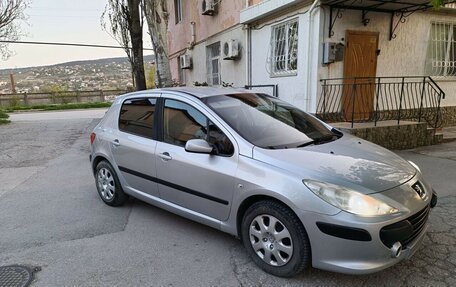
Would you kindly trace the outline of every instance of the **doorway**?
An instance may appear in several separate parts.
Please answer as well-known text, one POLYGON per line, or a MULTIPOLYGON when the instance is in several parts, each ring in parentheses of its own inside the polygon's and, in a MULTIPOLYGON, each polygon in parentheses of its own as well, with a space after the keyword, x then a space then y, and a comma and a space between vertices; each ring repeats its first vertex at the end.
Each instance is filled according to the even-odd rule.
POLYGON ((357 31, 346 30, 346 44, 344 62, 344 74, 342 104, 342 110, 344 118, 348 121, 357 120, 367 120, 373 115, 374 107, 375 81, 377 64, 379 32, 357 31))

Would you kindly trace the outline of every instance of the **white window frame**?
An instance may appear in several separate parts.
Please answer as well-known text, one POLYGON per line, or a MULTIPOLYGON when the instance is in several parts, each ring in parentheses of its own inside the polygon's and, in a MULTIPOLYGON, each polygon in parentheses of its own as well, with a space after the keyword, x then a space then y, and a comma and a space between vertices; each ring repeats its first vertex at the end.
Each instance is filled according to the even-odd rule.
POLYGON ((181 0, 174 0, 175 10, 175 23, 177 24, 181 22, 182 22, 183 14, 183 9, 182 4, 183 6, 183 1, 181 0))
POLYGON ((456 77, 456 22, 431 22, 429 37, 428 50, 426 62, 426 74, 439 77, 456 77))
POLYGON ((288 21, 276 25, 271 28, 271 76, 288 76, 297 75, 298 69, 298 39, 299 25, 298 18, 295 18, 288 21), (294 39, 290 34, 290 28, 292 25, 296 25, 294 33, 294 39))
POLYGON ((207 46, 206 47, 206 53, 207 63, 206 61, 207 69, 207 81, 208 85, 213 86, 217 86, 221 85, 221 54, 220 56, 221 50, 221 44, 220 42, 216 42, 212 44, 207 46), (213 72, 213 63, 216 62, 217 68, 217 72, 213 72), (214 53, 215 50, 218 50, 218 53, 214 53), (216 81, 213 80, 215 79, 216 81))

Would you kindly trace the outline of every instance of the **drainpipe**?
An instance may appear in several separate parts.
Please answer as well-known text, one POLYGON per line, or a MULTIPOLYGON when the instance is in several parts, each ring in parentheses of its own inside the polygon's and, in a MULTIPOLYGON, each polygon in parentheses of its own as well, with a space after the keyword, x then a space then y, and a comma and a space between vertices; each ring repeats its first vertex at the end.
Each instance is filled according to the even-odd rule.
MULTIPOLYGON (((309 21, 308 26, 309 27, 309 31, 307 39, 307 61, 306 59, 307 67, 307 79, 306 83, 307 85, 306 89, 305 108, 306 111, 309 111, 311 107, 311 78, 312 66, 310 62, 311 57, 312 53, 312 46, 311 42, 313 29, 312 28, 312 14, 319 3, 319 0, 315 0, 308 11, 309 17, 308 16, 309 21)), ((319 71, 314 71, 317 72, 319 71)))
MULTIPOLYGON (((246 42, 246 57, 247 61, 246 68, 246 85, 252 85, 252 52, 251 33, 252 33, 251 28, 249 24, 244 25, 244 27, 247 31, 246 35, 246 39, 245 44, 246 42)), ((245 8, 248 8, 250 5, 250 0, 245 0, 245 8)))
POLYGON ((195 22, 191 21, 193 22, 190 22, 191 26, 191 42, 189 46, 189 47, 191 50, 194 46, 196 42, 195 24, 195 22))
POLYGON ((246 67, 247 77, 246 85, 252 85, 252 46, 251 35, 252 31, 250 27, 250 25, 246 25, 247 32, 246 35, 246 42, 247 50, 246 48, 247 58, 247 63, 246 67))

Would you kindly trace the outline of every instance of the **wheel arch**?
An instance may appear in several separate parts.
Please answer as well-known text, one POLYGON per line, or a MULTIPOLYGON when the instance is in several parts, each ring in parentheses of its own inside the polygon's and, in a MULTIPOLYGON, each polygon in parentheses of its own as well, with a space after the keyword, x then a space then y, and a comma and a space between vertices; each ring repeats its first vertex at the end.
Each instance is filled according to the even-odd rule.
MULTIPOLYGON (((268 195, 260 194, 256 194, 248 197, 243 200, 239 206, 236 216, 236 229, 238 237, 241 238, 242 234, 242 220, 247 209, 255 203, 264 200, 274 201, 285 206, 286 207, 299 219, 298 215, 296 213, 290 205, 279 199, 275 197, 268 195)), ((301 221, 301 223, 304 227, 305 229, 305 227, 301 221)))
POLYGON ((100 162, 104 160, 108 162, 112 167, 112 164, 108 159, 106 156, 102 155, 98 154, 100 155, 97 155, 93 158, 92 163, 92 170, 93 174, 95 174, 95 170, 97 166, 100 162))

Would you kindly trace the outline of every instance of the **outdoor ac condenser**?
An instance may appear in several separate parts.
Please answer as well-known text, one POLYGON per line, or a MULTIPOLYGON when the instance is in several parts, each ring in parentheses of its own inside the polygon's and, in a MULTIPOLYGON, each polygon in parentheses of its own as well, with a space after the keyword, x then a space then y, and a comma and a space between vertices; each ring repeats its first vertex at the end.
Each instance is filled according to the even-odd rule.
POLYGON ((179 61, 181 70, 182 69, 191 69, 192 65, 191 56, 186 54, 184 55, 179 56, 179 61))
POLYGON ((226 60, 233 60, 239 57, 239 44, 237 40, 233 40, 233 39, 225 42, 224 41, 223 48, 223 59, 226 60))
POLYGON ((202 0, 202 15, 206 15, 213 16, 216 12, 216 4, 214 0, 202 0))

